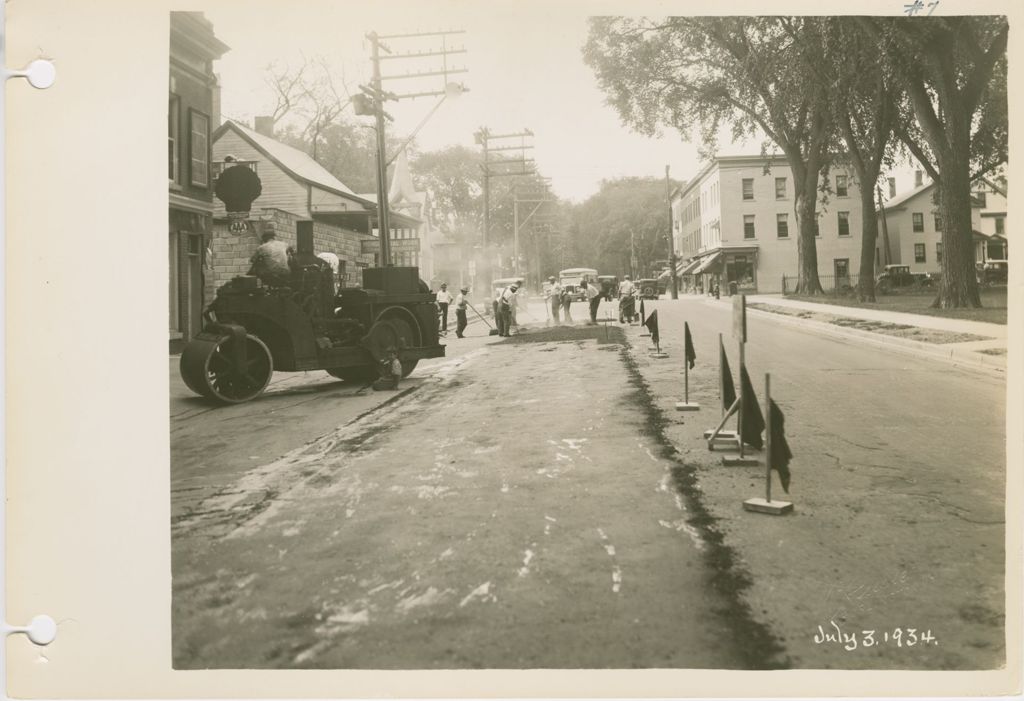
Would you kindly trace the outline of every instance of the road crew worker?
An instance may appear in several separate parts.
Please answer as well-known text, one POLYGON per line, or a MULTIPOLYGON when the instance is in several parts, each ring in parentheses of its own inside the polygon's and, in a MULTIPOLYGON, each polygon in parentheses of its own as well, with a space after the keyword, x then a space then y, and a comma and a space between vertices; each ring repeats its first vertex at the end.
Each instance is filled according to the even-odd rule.
POLYGON ((597 314, 602 296, 601 292, 593 282, 588 279, 584 283, 586 287, 586 293, 589 303, 590 320, 592 324, 597 324, 597 314))
POLYGON ((619 309, 620 323, 627 323, 633 320, 635 313, 635 301, 634 299, 635 287, 628 274, 619 285, 619 292, 620 296, 619 309))
POLYGON ((512 319, 512 308, 518 288, 518 283, 512 283, 501 292, 498 299, 499 315, 500 320, 499 325, 499 335, 507 337, 511 335, 510 331, 512 319))
POLYGON ((556 324, 559 322, 559 310, 561 306, 561 302, 562 288, 554 276, 548 278, 549 284, 545 292, 547 303, 550 308, 550 313, 551 317, 556 324))
POLYGON ((442 283, 439 290, 436 295, 436 302, 438 307, 441 320, 441 332, 446 334, 447 328, 448 309, 453 299, 451 294, 448 292, 446 283, 442 283))
POLYGON ((458 338, 464 338, 464 331, 468 323, 467 317, 468 297, 469 290, 468 287, 462 287, 455 301, 457 321, 456 333, 458 338))
POLYGON ((255 275, 267 284, 280 285, 288 285, 291 271, 290 263, 295 251, 286 243, 276 239, 276 234, 272 231, 266 231, 262 236, 262 243, 257 248, 251 259, 250 275, 255 275))

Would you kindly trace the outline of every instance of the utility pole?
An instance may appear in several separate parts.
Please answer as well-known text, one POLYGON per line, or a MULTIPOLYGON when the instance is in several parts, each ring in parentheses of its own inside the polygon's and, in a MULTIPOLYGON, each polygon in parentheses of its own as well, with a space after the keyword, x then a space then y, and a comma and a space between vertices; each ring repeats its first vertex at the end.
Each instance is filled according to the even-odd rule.
POLYGON ((514 209, 513 266, 514 275, 519 275, 519 235, 521 227, 525 226, 537 213, 544 203, 551 201, 547 196, 546 181, 545 183, 545 190, 540 193, 531 193, 527 194, 526 199, 520 198, 519 193, 518 184, 514 186, 514 209), (536 205, 522 222, 519 222, 519 212, 518 207, 520 203, 536 205), (530 199, 531 197, 539 199, 530 199))
MULTIPOLYGON (((526 158, 525 151, 534 147, 526 142, 526 138, 533 137, 533 132, 527 128, 520 132, 503 134, 492 134, 487 127, 481 127, 474 135, 477 144, 481 145, 483 150, 483 161, 481 168, 483 175, 483 192, 484 196, 483 227, 481 239, 483 254, 481 279, 485 286, 484 290, 489 290, 492 278, 491 273, 491 261, 488 249, 490 233, 490 179, 494 177, 511 177, 534 174, 535 161, 526 158), (499 154, 509 151, 519 152, 508 158, 499 154), (508 145, 507 139, 520 139, 520 143, 508 145), (511 166, 518 166, 518 169, 506 170, 511 166), (497 146, 491 146, 492 141, 498 142, 497 146)), ((517 260, 513 266, 519 266, 517 260)))
POLYGON ((371 42, 372 74, 370 85, 359 86, 363 94, 352 97, 356 115, 373 115, 375 119, 377 153, 376 158, 377 212, 381 267, 391 266, 389 206, 387 195, 387 166, 389 162, 386 151, 385 119, 394 120, 384 109, 384 103, 389 100, 435 96, 442 96, 442 101, 450 94, 466 91, 464 86, 448 82, 448 75, 469 72, 464 68, 449 68, 447 59, 450 54, 467 53, 464 48, 448 49, 446 41, 448 35, 464 33, 464 30, 444 31, 380 36, 374 31, 365 36, 371 42), (442 57, 442 70, 390 75, 382 75, 380 66, 382 60, 417 59, 436 56, 442 57), (382 81, 419 78, 441 76, 443 81, 442 89, 400 94, 384 91, 382 81), (441 50, 395 54, 383 40, 397 40, 417 37, 436 37, 441 37, 442 45, 441 50))
POLYGON ((666 164, 665 171, 668 212, 668 233, 669 261, 671 268, 671 298, 674 300, 678 299, 678 285, 677 262, 674 244, 673 227, 672 196, 671 182, 669 177, 670 167, 666 164))

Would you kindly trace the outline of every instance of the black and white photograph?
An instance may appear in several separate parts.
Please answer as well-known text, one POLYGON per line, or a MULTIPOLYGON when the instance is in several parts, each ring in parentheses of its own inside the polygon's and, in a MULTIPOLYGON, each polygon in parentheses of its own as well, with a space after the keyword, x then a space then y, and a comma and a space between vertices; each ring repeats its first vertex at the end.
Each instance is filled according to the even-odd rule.
POLYGON ((1005 365, 1007 349, 1007 18, 947 15, 940 2, 917 3, 895 16, 596 16, 545 25, 543 15, 436 16, 432 30, 394 18, 337 29, 346 10, 341 4, 255 17, 239 5, 171 14, 168 126, 173 658, 175 668, 484 669, 583 668, 982 670, 1004 666, 1005 365))
POLYGON ((10 210, 32 229, 8 227, 8 353, 9 533, 34 539, 34 552, 11 540, 10 572, 58 566, 78 598, 57 598, 32 573, 11 588, 9 622, 46 612, 56 623, 53 644, 21 648, 11 668, 22 696, 118 696, 112 685, 74 686, 77 672, 125 667, 124 694, 193 697, 730 696, 1020 693, 1021 276, 1010 255, 1012 9, 942 0, 871 1, 862 7, 588 2, 175 2, 152 7, 104 0, 115 11, 74 9, 61 20, 72 54, 16 10, 10 64, 52 56, 56 76, 48 90, 8 84, 11 103, 50 105, 50 117, 13 111, 6 143, 17 164, 34 157, 54 180, 9 196, 10 210), (47 489, 68 503, 51 524, 29 528, 28 500, 39 506, 47 489), (115 619, 135 627, 120 653, 86 642, 115 619), (139 60, 86 56, 99 26, 139 60), (57 127, 49 101, 76 100, 57 127), (75 129, 83 152, 60 154, 75 129))

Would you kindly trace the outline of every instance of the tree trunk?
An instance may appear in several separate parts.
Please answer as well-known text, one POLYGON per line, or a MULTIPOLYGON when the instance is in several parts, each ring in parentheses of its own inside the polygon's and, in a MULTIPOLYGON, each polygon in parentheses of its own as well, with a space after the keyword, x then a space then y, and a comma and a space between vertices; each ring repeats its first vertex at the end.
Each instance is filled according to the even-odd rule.
POLYGON ((875 255, 878 232, 878 219, 875 211, 873 188, 865 184, 862 179, 860 190, 862 213, 862 236, 858 286, 858 300, 875 302, 875 255))
POLYGON ((809 295, 824 294, 818 274, 818 268, 815 231, 818 175, 817 169, 808 169, 807 175, 799 180, 794 176, 795 194, 795 214, 799 230, 798 245, 798 277, 796 293, 809 295))
POLYGON ((942 241, 943 257, 938 297, 932 306, 939 308, 981 307, 981 303, 976 274, 971 217, 971 187, 968 156, 964 154, 955 154, 940 165, 942 179, 939 185, 939 207, 943 223, 942 241))

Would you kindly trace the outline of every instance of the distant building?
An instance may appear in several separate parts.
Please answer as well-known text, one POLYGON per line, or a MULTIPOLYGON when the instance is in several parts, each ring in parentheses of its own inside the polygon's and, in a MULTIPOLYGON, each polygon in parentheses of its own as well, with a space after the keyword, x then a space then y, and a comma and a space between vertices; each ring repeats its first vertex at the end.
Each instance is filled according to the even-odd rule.
MULTIPOLYGON (((272 126, 265 120, 258 120, 261 132, 231 121, 226 122, 214 132, 213 170, 216 177, 223 170, 225 157, 232 154, 241 166, 254 169, 262 182, 262 193, 252 204, 252 217, 257 225, 242 233, 231 232, 224 204, 218 201, 214 212, 213 285, 217 286, 249 270, 249 259, 259 242, 260 232, 273 228, 278 238, 295 245, 299 220, 312 220, 315 252, 337 255, 339 284, 347 286, 362 285, 362 269, 378 264, 379 257, 379 240, 376 235, 376 198, 357 194, 304 152, 274 139, 270 133, 272 126)), ((390 219, 393 240, 415 230, 422 222, 394 211, 390 219)))
POLYGON ((204 294, 207 260, 206 252, 211 242, 213 207, 210 132, 219 121, 219 89, 212 63, 230 49, 215 36, 212 25, 200 12, 170 12, 170 29, 168 132, 169 227, 168 246, 169 274, 169 338, 172 351, 180 350, 184 343, 201 330, 203 308, 208 299, 204 294))
MULTIPOLYGON (((919 186, 888 201, 884 206, 885 221, 889 243, 888 263, 909 265, 912 272, 937 273, 942 269, 942 222, 935 199, 937 186, 932 182, 919 181, 919 186)), ((990 179, 980 179, 973 185, 971 218, 975 252, 975 263, 982 264, 988 262, 1008 260, 1006 217, 1007 204, 1005 187, 990 179)), ((887 262, 881 230, 881 214, 879 210, 880 230, 876 248, 876 265, 883 265, 887 262)))
MULTIPOLYGON (((798 275, 797 243, 799 232, 794 210, 794 183, 790 168, 782 157, 769 158, 760 156, 721 156, 708 164, 688 183, 674 192, 672 199, 673 243, 679 262, 677 269, 686 289, 707 290, 717 280, 724 294, 735 281, 740 292, 778 293, 782 291, 782 277, 798 275)), ((860 258, 861 222, 860 194, 853 176, 843 168, 833 168, 829 174, 832 193, 818 202, 817 238, 816 242, 819 274, 826 285, 844 285, 856 273, 860 258)))

